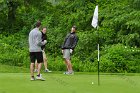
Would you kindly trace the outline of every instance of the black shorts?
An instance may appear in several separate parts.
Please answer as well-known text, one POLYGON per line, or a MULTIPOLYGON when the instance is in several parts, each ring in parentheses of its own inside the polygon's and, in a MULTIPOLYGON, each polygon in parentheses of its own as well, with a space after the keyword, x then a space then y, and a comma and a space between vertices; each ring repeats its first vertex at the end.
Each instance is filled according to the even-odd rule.
POLYGON ((30 57, 31 63, 35 63, 36 59, 37 61, 37 63, 42 63, 43 61, 43 53, 41 52, 30 52, 30 57))

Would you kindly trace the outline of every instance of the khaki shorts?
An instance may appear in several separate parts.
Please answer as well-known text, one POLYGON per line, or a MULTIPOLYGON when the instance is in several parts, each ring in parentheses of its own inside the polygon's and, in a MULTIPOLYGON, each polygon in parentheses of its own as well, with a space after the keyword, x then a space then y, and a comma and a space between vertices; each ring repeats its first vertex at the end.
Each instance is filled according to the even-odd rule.
POLYGON ((70 49, 64 49, 63 52, 63 58, 68 59, 70 59, 70 49))
POLYGON ((43 55, 43 59, 47 59, 46 55, 45 50, 42 50, 43 55))

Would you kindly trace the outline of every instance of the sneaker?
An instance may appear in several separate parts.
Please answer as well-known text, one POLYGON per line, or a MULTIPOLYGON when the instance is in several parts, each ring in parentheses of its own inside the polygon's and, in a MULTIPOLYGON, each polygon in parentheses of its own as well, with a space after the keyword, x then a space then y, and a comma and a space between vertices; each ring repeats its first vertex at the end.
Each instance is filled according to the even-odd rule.
POLYGON ((42 76, 42 74, 39 75, 41 76, 37 76, 36 79, 38 80, 45 81, 45 80, 42 76))
POLYGON ((70 72, 67 71, 62 74, 68 74, 70 72))
POLYGON ((65 71, 67 72, 64 72, 64 74, 69 75, 73 75, 74 74, 73 70, 72 72, 65 71))
POLYGON ((68 75, 74 75, 74 71, 70 71, 72 72, 68 72, 68 75))
POLYGON ((48 69, 46 69, 45 72, 53 72, 48 69))
POLYGON ((73 71, 69 73, 72 75, 74 75, 74 71, 73 71))
POLYGON ((32 76, 30 80, 32 81, 34 81, 37 80, 33 77, 32 76))

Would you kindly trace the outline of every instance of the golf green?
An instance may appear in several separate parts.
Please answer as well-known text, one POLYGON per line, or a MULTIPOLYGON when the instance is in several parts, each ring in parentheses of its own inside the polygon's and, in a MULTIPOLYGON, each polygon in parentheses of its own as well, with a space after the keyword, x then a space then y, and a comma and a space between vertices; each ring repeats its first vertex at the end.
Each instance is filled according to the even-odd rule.
POLYGON ((98 82, 97 75, 90 73, 92 74, 86 73, 75 73, 75 75, 66 75, 59 73, 43 73, 43 77, 47 80, 45 81, 38 81, 40 80, 34 81, 30 81, 30 74, 28 73, 0 73, 0 93, 140 93, 140 76, 138 75, 133 75, 129 76, 123 75, 101 75, 100 78, 100 86, 98 86, 98 82))

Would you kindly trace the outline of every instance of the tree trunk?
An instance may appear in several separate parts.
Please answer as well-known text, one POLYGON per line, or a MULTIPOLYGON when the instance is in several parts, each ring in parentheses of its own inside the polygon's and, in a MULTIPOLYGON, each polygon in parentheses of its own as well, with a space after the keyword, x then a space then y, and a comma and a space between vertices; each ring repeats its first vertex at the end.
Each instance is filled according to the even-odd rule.
POLYGON ((7 0, 8 12, 8 23, 10 30, 12 27, 12 30, 16 19, 16 10, 18 6, 17 2, 16 2, 12 0, 8 1, 7 0))

